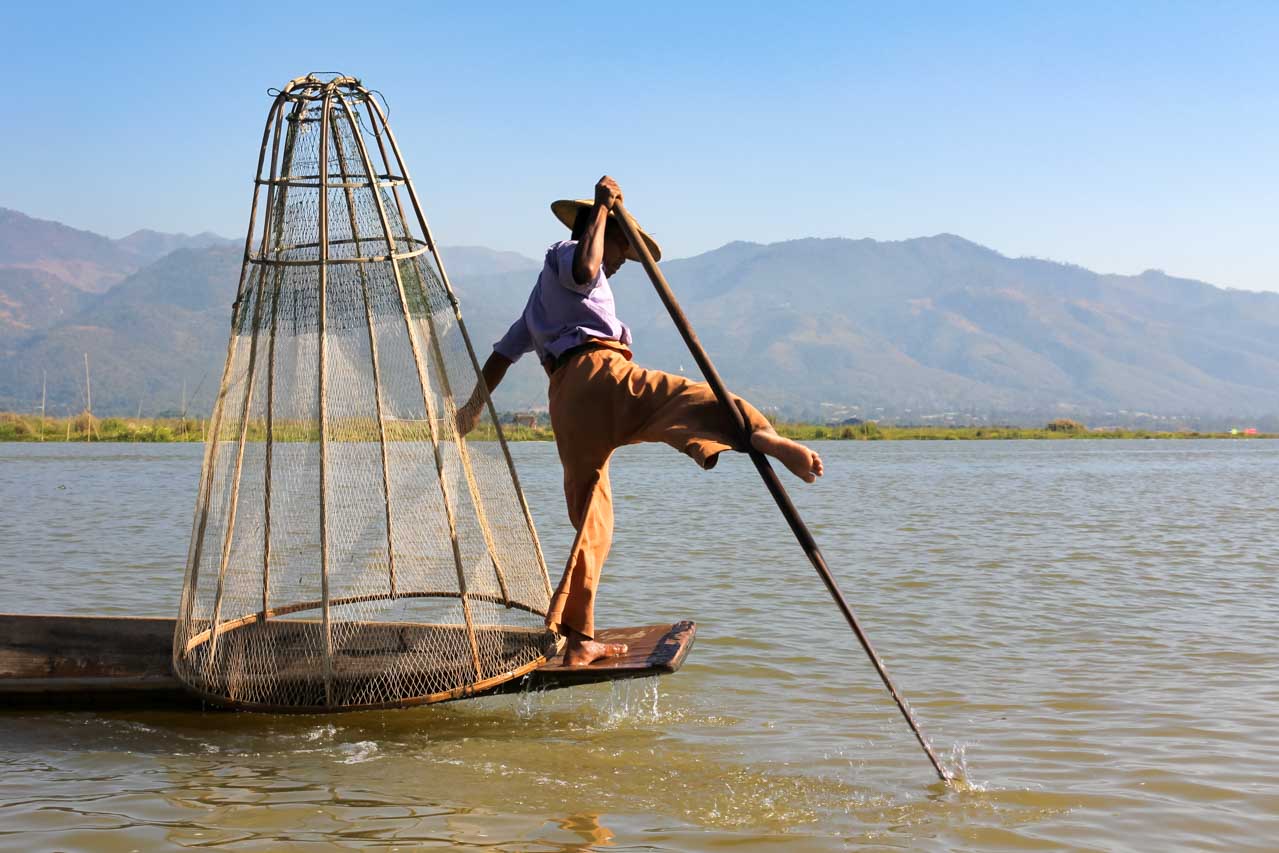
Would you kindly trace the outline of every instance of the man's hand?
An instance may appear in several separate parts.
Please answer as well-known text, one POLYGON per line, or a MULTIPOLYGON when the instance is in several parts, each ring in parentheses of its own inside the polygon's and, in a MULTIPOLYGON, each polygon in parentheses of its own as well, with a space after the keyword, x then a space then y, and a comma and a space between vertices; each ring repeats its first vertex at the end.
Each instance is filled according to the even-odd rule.
POLYGON ((455 412, 455 427, 459 437, 469 434, 477 425, 486 407, 484 391, 480 384, 487 388, 490 393, 498 387, 513 362, 494 350, 484 364, 479 381, 465 404, 455 412))
POLYGON ((606 175, 599 179, 595 187, 595 202, 590 211, 589 222, 578 240, 574 253, 572 271, 573 280, 578 285, 587 285, 595 280, 603 264, 606 226, 610 213, 614 205, 622 202, 622 193, 617 183, 610 177, 606 175))
POLYGON ((477 425, 483 411, 483 400, 473 398, 466 404, 457 410, 455 422, 457 433, 460 437, 469 434, 477 425))
POLYGON ((595 204, 599 205, 606 209, 611 211, 614 205, 624 200, 619 186, 614 179, 606 175, 599 179, 595 187, 595 204))

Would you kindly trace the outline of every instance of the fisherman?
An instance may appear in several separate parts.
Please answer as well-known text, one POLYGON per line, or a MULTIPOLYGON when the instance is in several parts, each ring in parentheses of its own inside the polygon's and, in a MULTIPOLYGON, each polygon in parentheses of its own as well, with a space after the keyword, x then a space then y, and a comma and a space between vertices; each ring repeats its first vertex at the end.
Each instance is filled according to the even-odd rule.
MULTIPOLYGON (((608 467, 610 456, 617 447, 643 442, 666 442, 709 470, 724 450, 744 451, 735 424, 722 409, 709 384, 638 366, 632 360, 630 329, 617 318, 609 280, 627 259, 638 260, 612 210, 623 198, 615 180, 604 175, 595 186, 594 201, 559 200, 551 204, 552 211, 571 231, 571 239, 551 245, 524 310, 495 347, 481 370, 489 392, 497 388, 511 365, 527 352, 535 351, 549 376, 549 411, 564 475, 564 486, 570 520, 577 532, 562 578, 551 600, 545 624, 566 640, 564 660, 567 665, 586 665, 598 659, 626 654, 627 646, 595 641, 594 608, 596 590, 614 531, 608 467)), ((777 459, 798 478, 811 483, 824 472, 818 453, 778 434, 754 406, 735 398, 748 423, 752 448, 777 459)), ((464 435, 476 426, 485 400, 479 385, 457 415, 458 432, 464 435)), ((640 228, 639 233, 655 260, 660 258, 660 246, 640 228)))

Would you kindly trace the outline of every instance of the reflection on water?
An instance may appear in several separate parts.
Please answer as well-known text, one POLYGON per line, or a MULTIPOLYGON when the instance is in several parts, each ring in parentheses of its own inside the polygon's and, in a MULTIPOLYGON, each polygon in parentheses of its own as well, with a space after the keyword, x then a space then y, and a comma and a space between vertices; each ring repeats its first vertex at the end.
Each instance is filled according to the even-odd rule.
MULTIPOLYGON (((515 851, 785 849, 1267 849, 1279 830, 1276 568, 1279 564, 1279 445, 1263 442, 1046 442, 1038 443, 826 444, 826 480, 793 493, 868 631, 945 762, 964 779, 955 789, 942 788, 744 459, 727 460, 707 475, 664 448, 627 448, 613 464, 618 536, 601 591, 600 622, 617 625, 696 618, 699 639, 682 672, 672 677, 391 712, 295 717, 214 713, 6 713, 0 717, 0 850, 140 850, 217 845, 249 850, 458 847, 515 851)), ((0 611, 166 614, 175 610, 200 458, 196 447, 0 445, 0 611)), ((550 561, 570 544, 553 446, 514 446, 550 561)))

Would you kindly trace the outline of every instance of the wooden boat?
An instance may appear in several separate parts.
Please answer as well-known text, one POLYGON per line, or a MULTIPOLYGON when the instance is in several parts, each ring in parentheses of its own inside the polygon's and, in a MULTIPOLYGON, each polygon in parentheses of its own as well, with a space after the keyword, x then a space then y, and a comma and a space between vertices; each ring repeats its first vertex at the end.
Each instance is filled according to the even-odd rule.
MULTIPOLYGON (((173 618, 0 614, 0 710, 33 709, 201 708, 201 699, 186 690, 171 671, 171 658, 175 622, 173 618)), ((597 638, 603 642, 626 642, 629 654, 583 667, 566 667, 558 655, 528 675, 461 698, 534 690, 547 690, 607 681, 663 675, 677 671, 691 648, 697 627, 690 620, 668 625, 653 625, 600 631, 597 638)))

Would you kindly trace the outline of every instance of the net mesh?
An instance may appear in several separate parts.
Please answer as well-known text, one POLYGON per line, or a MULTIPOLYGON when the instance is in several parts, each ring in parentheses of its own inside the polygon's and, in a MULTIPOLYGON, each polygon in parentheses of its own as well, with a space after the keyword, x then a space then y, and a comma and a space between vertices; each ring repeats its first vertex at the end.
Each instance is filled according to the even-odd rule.
POLYGON ((208 437, 174 647, 174 670, 192 689, 227 705, 280 709, 386 707, 456 698, 527 672, 551 652, 553 637, 542 625, 551 592, 536 534, 491 406, 468 438, 458 435, 456 414, 475 389, 479 371, 452 292, 430 249, 430 236, 382 112, 357 80, 307 77, 285 88, 268 117, 246 260, 233 316, 226 366, 208 437))

